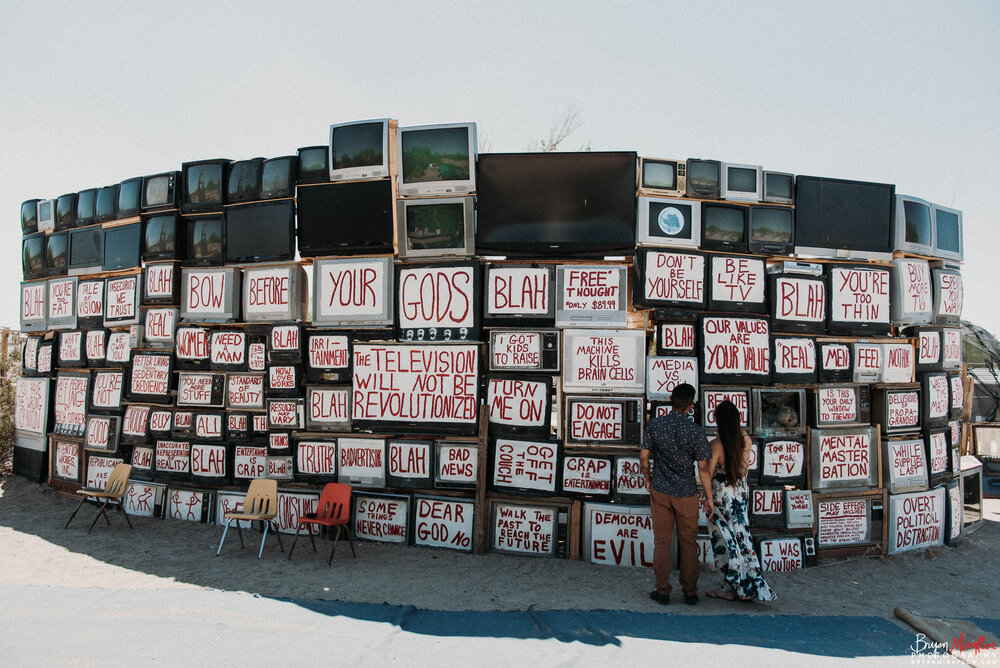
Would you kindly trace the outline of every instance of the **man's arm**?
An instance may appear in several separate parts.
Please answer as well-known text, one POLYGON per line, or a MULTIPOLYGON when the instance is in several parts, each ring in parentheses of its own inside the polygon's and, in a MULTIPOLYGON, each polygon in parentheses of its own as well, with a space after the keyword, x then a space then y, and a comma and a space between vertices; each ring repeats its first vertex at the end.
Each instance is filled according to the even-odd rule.
POLYGON ((707 516, 710 520, 714 512, 714 504, 712 496, 712 485, 711 478, 712 476, 710 468, 711 464, 710 460, 698 460, 698 467, 699 475, 705 494, 705 500, 703 506, 707 516))
POLYGON ((640 467, 645 483, 647 491, 652 489, 651 482, 650 459, 650 451, 644 447, 644 448, 640 450, 640 467))

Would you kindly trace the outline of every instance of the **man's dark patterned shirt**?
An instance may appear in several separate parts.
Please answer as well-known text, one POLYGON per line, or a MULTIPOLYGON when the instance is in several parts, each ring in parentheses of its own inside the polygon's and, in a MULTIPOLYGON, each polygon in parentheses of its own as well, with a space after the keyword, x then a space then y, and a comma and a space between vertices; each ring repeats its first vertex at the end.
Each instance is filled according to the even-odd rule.
POLYGON ((695 474, 695 461, 710 460, 711 452, 705 431, 686 415, 672 411, 668 415, 650 420, 646 426, 641 449, 650 451, 652 474, 652 488, 661 493, 678 497, 691 497, 697 493, 695 474))

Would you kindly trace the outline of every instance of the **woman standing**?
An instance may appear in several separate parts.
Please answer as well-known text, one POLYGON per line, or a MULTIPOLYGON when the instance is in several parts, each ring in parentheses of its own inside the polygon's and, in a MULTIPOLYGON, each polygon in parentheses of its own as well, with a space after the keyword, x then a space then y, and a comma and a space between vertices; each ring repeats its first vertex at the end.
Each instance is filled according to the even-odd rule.
POLYGON ((747 526, 748 502, 747 472, 751 439, 741 427, 739 411, 731 401, 724 401, 716 407, 715 413, 718 435, 710 444, 712 455, 707 466, 700 474, 705 491, 711 489, 715 509, 708 521, 715 562, 725 581, 722 589, 707 591, 707 596, 726 600, 765 601, 774 600, 776 596, 762 576, 759 560, 753 546, 753 540, 747 526), (715 474, 709 479, 709 470, 715 474))

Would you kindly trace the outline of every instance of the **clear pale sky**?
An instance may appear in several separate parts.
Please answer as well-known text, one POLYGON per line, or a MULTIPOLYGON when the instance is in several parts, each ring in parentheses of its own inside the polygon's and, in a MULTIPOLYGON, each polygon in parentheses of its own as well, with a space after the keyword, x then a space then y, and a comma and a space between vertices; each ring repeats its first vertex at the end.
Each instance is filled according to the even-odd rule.
POLYGON ((1000 4, 993 2, 566 2, 364 2, 211 3, 207 2, 5 2, 0 5, 0 206, 11 240, 0 252, 0 325, 17 326, 20 273, 19 203, 174 169, 186 160, 286 155, 301 146, 326 143, 330 123, 380 117, 398 118, 400 125, 476 121, 486 151, 524 151, 573 107, 582 125, 561 147, 572 150, 589 143, 593 150, 635 150, 651 157, 712 158, 794 173, 895 183, 898 190, 965 211, 965 318, 1000 334, 1000 288, 994 274, 1000 247, 998 183, 1000 179, 1000 4))

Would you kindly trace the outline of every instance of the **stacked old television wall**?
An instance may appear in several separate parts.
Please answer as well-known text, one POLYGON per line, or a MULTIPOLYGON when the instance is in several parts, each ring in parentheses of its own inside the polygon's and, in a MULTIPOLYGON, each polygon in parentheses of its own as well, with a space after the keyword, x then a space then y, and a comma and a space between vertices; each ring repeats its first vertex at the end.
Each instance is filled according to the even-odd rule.
MULTIPOLYGON (((24 281, 20 287, 25 369, 18 383, 15 466, 20 475, 64 488, 101 484, 120 460, 134 466, 125 505, 131 514, 213 523, 238 504, 251 478, 279 480, 281 529, 291 532, 299 515, 313 510, 323 483, 340 480, 354 486, 352 530, 359 539, 445 548, 587 559, 595 563, 650 565, 653 538, 637 455, 645 421, 666 411, 673 386, 688 381, 699 391, 692 418, 713 433, 715 407, 725 398, 734 401, 753 440, 750 520, 766 569, 796 569, 825 553, 873 549, 892 552, 960 540, 962 503, 958 465, 963 395, 961 344, 961 212, 897 193, 892 185, 788 174, 711 160, 660 160, 625 152, 476 154, 475 124, 404 127, 385 119, 332 125, 329 143, 268 160, 198 160, 175 171, 23 204, 24 281)), ((701 538, 702 558, 711 563, 707 537, 701 538)))

